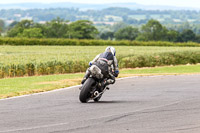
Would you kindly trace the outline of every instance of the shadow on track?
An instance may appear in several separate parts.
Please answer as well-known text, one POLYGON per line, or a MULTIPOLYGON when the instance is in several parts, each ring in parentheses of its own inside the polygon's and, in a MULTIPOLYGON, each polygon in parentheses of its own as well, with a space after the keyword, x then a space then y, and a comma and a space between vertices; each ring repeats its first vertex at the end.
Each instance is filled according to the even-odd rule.
POLYGON ((96 102, 92 101, 87 102, 90 104, 109 104, 122 103, 135 103, 139 101, 100 101, 96 102))

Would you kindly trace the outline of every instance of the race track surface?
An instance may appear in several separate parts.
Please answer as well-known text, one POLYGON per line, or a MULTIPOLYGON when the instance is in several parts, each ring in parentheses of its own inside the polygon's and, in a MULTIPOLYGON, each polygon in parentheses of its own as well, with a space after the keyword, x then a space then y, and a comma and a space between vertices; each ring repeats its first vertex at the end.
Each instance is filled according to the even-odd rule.
POLYGON ((110 90, 106 91, 99 103, 92 102, 84 104, 79 102, 78 95, 79 97, 79 91, 78 87, 73 88, 66 90, 66 89, 54 92, 40 94, 18 98, 4 100, 0 100, 0 133, 200 133, 200 75, 182 75, 178 76, 161 76, 139 77, 128 78, 116 81, 115 85, 110 86, 110 90))

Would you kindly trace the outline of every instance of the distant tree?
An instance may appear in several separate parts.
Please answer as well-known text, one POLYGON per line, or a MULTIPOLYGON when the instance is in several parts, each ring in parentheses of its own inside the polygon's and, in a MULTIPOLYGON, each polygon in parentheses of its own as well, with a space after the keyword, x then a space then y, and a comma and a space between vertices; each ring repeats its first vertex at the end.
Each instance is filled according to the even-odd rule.
POLYGON ((24 29, 26 29, 32 27, 34 24, 33 20, 22 20, 22 21, 16 24, 16 26, 20 27, 24 29))
POLYGON ((43 29, 43 33, 45 37, 50 38, 68 38, 67 34, 69 31, 68 22, 70 21, 64 21, 64 19, 62 19, 58 17, 58 18, 51 20, 53 21, 48 22, 44 25, 43 26, 39 25, 37 26, 43 29))
POLYGON ((38 28, 41 29, 41 34, 42 32, 43 37, 47 37, 44 35, 47 33, 45 33, 47 29, 46 24, 35 23, 34 26, 34 28, 38 28))
POLYGON ((69 38, 85 39, 93 39, 98 35, 98 31, 91 21, 85 20, 79 20, 75 22, 73 22, 69 25, 69 29, 70 29, 68 33, 69 38))
POLYGON ((180 35, 179 32, 178 32, 174 30, 169 30, 167 33, 167 41, 173 42, 177 42, 182 40, 179 40, 180 35))
POLYGON ((23 34, 21 33, 25 30, 24 29, 32 28, 34 23, 33 22, 32 20, 22 20, 22 21, 16 24, 13 28, 8 31, 7 36, 11 37, 15 37, 19 34, 23 34))
POLYGON ((180 35, 183 42, 194 41, 195 41, 196 37, 195 33, 191 30, 190 29, 186 29, 180 34, 182 35, 180 35))
POLYGON ((100 34, 100 38, 104 40, 113 40, 114 38, 114 32, 108 31, 100 34))
POLYGON ((142 26, 141 33, 138 37, 137 40, 146 39, 141 41, 148 41, 152 40, 157 41, 166 40, 167 34, 167 29, 163 26, 161 25, 159 21, 151 19, 151 20, 148 21, 148 23, 142 26))
POLYGON ((200 43, 200 35, 198 35, 200 34, 196 35, 195 39, 195 43, 196 42, 200 43))
POLYGON ((117 41, 118 40, 135 40, 135 39, 138 35, 139 34, 139 30, 136 28, 131 27, 133 26, 130 26, 123 28, 117 31, 114 35, 117 41))
POLYGON ((33 38, 42 38, 43 37, 42 30, 39 28, 30 28, 28 29, 24 29, 23 32, 18 34, 17 36, 20 37, 33 38))

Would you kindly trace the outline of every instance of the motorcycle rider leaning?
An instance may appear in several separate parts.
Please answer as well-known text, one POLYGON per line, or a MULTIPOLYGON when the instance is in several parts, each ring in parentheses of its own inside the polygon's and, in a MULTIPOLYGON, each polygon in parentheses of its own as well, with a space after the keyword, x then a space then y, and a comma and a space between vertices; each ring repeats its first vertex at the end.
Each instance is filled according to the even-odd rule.
MULTIPOLYGON (((117 60, 115 54, 116 56, 116 51, 114 47, 108 46, 105 50, 105 52, 98 55, 90 62, 89 63, 90 66, 94 65, 98 66, 101 70, 103 75, 105 76, 103 77, 107 77, 108 80, 104 84, 104 86, 111 84, 114 84, 115 82, 115 77, 117 77, 119 73, 118 65, 117 60), (114 70, 114 73, 110 72, 113 70, 114 70)), ((82 85, 86 81, 90 74, 89 70, 87 68, 86 73, 81 83, 82 85)))

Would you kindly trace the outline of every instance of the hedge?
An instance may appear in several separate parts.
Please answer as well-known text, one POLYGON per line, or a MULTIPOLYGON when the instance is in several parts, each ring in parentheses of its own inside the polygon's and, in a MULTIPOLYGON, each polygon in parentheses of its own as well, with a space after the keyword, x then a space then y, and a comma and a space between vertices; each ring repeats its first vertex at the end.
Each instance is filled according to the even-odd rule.
MULTIPOLYGON (((28 63, 23 65, 17 65, 13 64, 7 65, 6 66, 0 65, 0 78, 11 77, 31 76, 38 75, 60 74, 68 73, 83 72, 88 68, 88 62, 83 60, 68 61, 60 62, 55 60, 55 61, 44 62, 36 64, 32 63, 28 63)), ((150 67, 159 66, 170 65, 189 64, 187 63, 193 64, 200 63, 200 51, 187 51, 183 52, 169 52, 157 54, 147 55, 139 55, 127 57, 120 57, 118 60, 120 69, 121 68, 127 68, 146 67, 150 67)))
POLYGON ((182 43, 167 42, 159 41, 139 42, 141 41, 129 41, 125 40, 119 41, 99 40, 86 40, 68 39, 38 39, 30 38, 32 39, 26 38, 5 38, 1 37, 0 40, 0 45, 11 45, 15 46, 32 45, 38 45, 57 46, 106 46, 110 45, 115 46, 182 46, 199 47, 200 45, 200 44, 192 42, 182 43))

